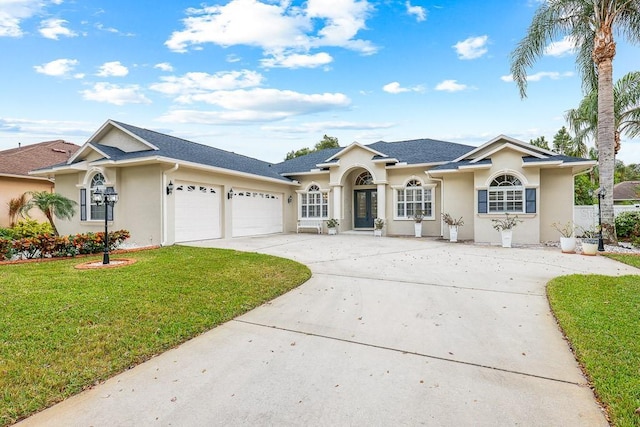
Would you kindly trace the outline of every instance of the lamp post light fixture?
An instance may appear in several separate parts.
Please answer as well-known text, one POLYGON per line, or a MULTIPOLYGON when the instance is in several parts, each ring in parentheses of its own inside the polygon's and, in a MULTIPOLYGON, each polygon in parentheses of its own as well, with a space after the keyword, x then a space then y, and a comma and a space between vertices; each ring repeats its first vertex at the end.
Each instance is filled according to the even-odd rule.
POLYGON ((109 205, 112 209, 118 200, 118 193, 114 191, 112 187, 107 188, 98 188, 93 194, 92 199, 98 206, 103 205, 105 206, 104 216, 105 220, 105 230, 103 258, 103 265, 110 264, 109 253, 108 222, 108 217, 109 205))
POLYGON ((604 246, 602 228, 602 223, 601 202, 605 196, 605 190, 602 186, 598 191, 598 208, 599 222, 598 245, 598 249, 596 249, 600 252, 601 252, 605 251, 604 246))

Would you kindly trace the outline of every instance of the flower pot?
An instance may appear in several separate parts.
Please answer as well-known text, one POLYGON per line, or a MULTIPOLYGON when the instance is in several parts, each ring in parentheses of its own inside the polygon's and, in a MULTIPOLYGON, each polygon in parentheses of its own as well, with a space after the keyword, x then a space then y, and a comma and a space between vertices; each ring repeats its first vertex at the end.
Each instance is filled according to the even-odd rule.
POLYGON ((505 248, 511 248, 512 242, 512 229, 504 229, 501 231, 502 247, 505 248))
POLYGON ((561 237, 560 239, 560 243, 561 251, 564 253, 575 253, 576 241, 575 237, 571 236, 573 237, 561 237))
POLYGON ((596 239, 583 239, 582 242, 582 251, 583 255, 594 256, 597 254, 598 244, 598 240, 596 239))
POLYGON ((422 223, 420 222, 421 223, 416 222, 414 225, 415 237, 422 237, 422 223))
POLYGON ((330 227, 332 228, 328 228, 328 234, 331 235, 336 235, 337 233, 337 229, 334 227, 330 227))
POLYGON ((382 235, 382 229, 374 229, 374 237, 381 237, 382 235))
POLYGON ((458 226, 452 225, 449 226, 450 242, 457 242, 458 230, 458 226))

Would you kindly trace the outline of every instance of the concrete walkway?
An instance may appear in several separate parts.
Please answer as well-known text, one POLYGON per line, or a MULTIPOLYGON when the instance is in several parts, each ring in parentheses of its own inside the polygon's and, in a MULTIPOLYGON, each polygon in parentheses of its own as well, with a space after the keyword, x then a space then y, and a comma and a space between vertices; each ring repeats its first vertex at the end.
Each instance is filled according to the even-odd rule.
POLYGON ((265 253, 294 259, 309 265, 314 275, 307 283, 281 297, 83 393, 22 422, 26 426, 179 426, 286 425, 353 426, 391 425, 474 426, 521 425, 603 426, 608 425, 550 312, 545 295, 545 283, 553 277, 572 273, 640 274, 638 270, 604 258, 561 254, 558 249, 503 248, 420 239, 343 235, 334 236, 303 234, 198 242, 199 246, 220 247, 265 253))

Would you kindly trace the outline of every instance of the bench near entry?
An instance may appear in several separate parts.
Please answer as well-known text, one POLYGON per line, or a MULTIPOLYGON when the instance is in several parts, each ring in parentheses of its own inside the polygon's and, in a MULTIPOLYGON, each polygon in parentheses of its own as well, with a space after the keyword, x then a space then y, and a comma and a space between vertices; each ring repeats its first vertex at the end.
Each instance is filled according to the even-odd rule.
POLYGON ((322 221, 318 220, 299 220, 297 224, 297 231, 295 232, 299 233, 301 229, 316 229, 318 234, 322 234, 322 227, 323 229, 322 221))

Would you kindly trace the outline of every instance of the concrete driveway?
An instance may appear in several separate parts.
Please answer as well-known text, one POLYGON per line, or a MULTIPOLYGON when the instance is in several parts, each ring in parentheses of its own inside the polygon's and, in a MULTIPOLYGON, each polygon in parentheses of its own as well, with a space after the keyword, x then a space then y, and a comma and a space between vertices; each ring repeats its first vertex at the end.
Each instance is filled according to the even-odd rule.
POLYGON ((272 254, 297 260, 309 266, 314 276, 302 286, 277 299, 60 404, 24 421, 23 425, 97 426, 328 425, 395 425, 472 426, 521 425, 603 426, 608 424, 549 311, 544 284, 553 277, 572 273, 636 274, 640 271, 599 256, 565 255, 557 249, 503 248, 420 239, 343 235, 286 235, 200 242, 198 246, 221 247, 272 254))

